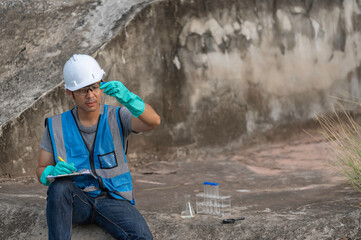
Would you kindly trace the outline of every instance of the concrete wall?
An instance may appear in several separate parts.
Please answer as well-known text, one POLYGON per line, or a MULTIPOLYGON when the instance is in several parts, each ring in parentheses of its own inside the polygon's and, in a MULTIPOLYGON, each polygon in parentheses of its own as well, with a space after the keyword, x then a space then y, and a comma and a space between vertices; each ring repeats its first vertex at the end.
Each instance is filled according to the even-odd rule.
POLYGON ((63 84, 59 85, 61 86, 56 87, 51 91, 45 94, 23 112, 17 117, 12 119, 1 126, 0 133, 0 176, 6 177, 29 176, 35 176, 35 169, 37 165, 37 161, 39 156, 40 145, 40 140, 44 131, 45 118, 52 116, 65 111, 73 107, 72 101, 65 95, 63 84))
MULTIPOLYGON (((334 1, 298 1, 292 0, 262 1, 244 0, 240 1, 224 0, 184 0, 180 1, 157 1, 138 8, 139 12, 102 47, 94 54, 107 73, 108 80, 118 79, 153 106, 162 117, 162 125, 153 132, 140 135, 130 142, 131 151, 141 157, 150 152, 161 154, 174 147, 185 146, 222 146, 236 142, 243 137, 296 121, 302 122, 313 118, 313 113, 326 113, 331 111, 336 100, 329 97, 344 94, 360 97, 361 59, 361 2, 356 0, 334 1)), ((33 174, 44 119, 59 102, 58 96, 64 104, 59 111, 71 106, 63 97, 61 85, 38 99, 36 103, 14 119, 0 127, 0 175, 19 176, 33 174)), ((116 104, 112 99, 107 99, 107 103, 116 104)), ((356 109, 357 105, 349 105, 349 109, 356 109)))
POLYGON ((0 177, 35 176, 35 169, 39 153, 39 145, 44 129, 44 119, 49 116, 60 113, 74 106, 66 96, 63 85, 62 68, 67 59, 76 53, 92 54, 111 38, 145 5, 152 0, 122 0, 116 1, 100 0, 63 1, 59 0, 45 1, 31 0, 27 1, 0 1, 0 30, 1 34, 0 43, 0 177))
MULTIPOLYGON (((163 124, 154 135, 150 135, 144 141, 158 146, 207 145, 224 145, 257 131, 265 131, 281 124, 312 119, 315 113, 324 113, 332 111, 335 101, 331 96, 343 94, 361 97, 360 87, 361 73, 361 3, 357 1, 246 1, 227 1, 202 0, 198 1, 161 1, 148 6, 139 14, 116 36, 97 52, 98 58, 108 74, 108 79, 122 80, 127 86, 153 105, 162 116, 163 124)), ((355 109, 356 105, 348 107, 355 109)))

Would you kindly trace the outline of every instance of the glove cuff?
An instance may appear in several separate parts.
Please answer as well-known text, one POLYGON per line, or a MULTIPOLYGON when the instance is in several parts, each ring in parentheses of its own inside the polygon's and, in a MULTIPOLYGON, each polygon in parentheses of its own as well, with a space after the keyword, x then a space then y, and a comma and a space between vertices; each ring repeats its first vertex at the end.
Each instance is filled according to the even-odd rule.
POLYGON ((43 172, 40 178, 40 181, 43 185, 48 186, 50 185, 49 179, 48 181, 46 177, 51 174, 51 173, 54 169, 55 167, 51 165, 50 165, 46 167, 43 172))
POLYGON ((131 92, 129 93, 130 97, 128 101, 126 102, 121 102, 118 100, 121 103, 126 107, 127 107, 130 112, 131 112, 133 116, 137 118, 144 112, 145 106, 144 102, 140 97, 135 94, 131 92))

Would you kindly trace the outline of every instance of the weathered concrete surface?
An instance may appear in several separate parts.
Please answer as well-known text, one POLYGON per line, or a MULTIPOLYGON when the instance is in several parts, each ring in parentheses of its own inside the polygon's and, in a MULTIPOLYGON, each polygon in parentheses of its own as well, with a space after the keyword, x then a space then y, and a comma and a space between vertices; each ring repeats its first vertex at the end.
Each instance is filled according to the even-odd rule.
MULTIPOLYGON (((201 1, 157 1, 147 6, 110 41, 97 51, 97 58, 108 73, 108 79, 119 79, 153 105, 160 112, 163 122, 158 131, 144 140, 148 146, 183 146, 187 145, 210 146, 228 145, 254 133, 271 129, 276 126, 294 121, 304 121, 314 118, 315 113, 330 112, 335 102, 330 96, 337 96, 341 93, 360 98, 361 48, 360 1, 226 1, 203 0, 201 1)), ((354 104, 351 109, 358 108, 354 104)))
MULTIPOLYGON (((360 97, 361 51, 360 2, 355 0, 335 1, 256 1, 250 0, 236 1, 212 0, 190 1, 101 1, 87 0, 74 2, 34 1, 6 1, 1 4, 1 31, 4 37, 0 41, 2 50, 0 78, 0 122, 8 121, 0 126, 1 176, 20 176, 33 175, 38 153, 38 144, 42 135, 44 118, 67 109, 72 105, 61 90, 61 69, 66 59, 75 52, 94 54, 107 73, 107 80, 122 80, 129 89, 135 92, 152 105, 161 116, 162 124, 157 130, 131 141, 130 146, 139 158, 148 158, 152 152, 156 158, 179 146, 238 146, 253 134, 271 129, 279 125, 295 121, 303 122, 313 118, 314 113, 328 113, 332 108, 336 99, 328 97, 342 95, 360 97), (49 90, 49 94, 40 95, 49 90)), ((357 105, 348 105, 348 109, 355 110, 357 105)), ((118 104, 108 98, 107 103, 118 104)))
POLYGON ((39 144, 44 128, 44 119, 67 110, 73 107, 73 103, 67 98, 63 87, 62 68, 66 60, 74 53, 92 54, 122 28, 125 23, 145 5, 150 1, 139 0, 105 1, 86 0, 78 1, 33 1, 1 1, 0 6, 0 31, 2 35, 0 39, 0 66, 0 176, 12 177, 17 176, 31 176, 35 174, 35 168, 39 152, 39 144))
POLYGON ((0 2, 0 30, 1 34, 0 45, 0 66, 0 126, 8 120, 16 116, 23 111, 39 98, 42 94, 52 89, 62 81, 62 69, 65 62, 72 54, 79 53, 92 54, 101 46, 112 38, 135 13, 145 4, 151 1, 141 0, 130 0, 107 1, 89 0, 67 1, 54 0, 48 1, 31 0, 25 1, 16 1, 6 0, 0 2))
MULTIPOLYGON (((328 161, 331 157, 326 143, 311 129, 306 129, 314 138, 302 131, 281 131, 287 137, 287 141, 280 141, 274 138, 270 140, 251 143, 247 147, 231 151, 225 151, 218 149, 189 150, 179 148, 177 153, 162 161, 150 162, 131 169, 134 181, 137 206, 146 219, 156 239, 289 239, 340 239, 344 237, 355 239, 361 237, 361 224, 360 193, 355 191, 333 170, 328 161), (232 195, 232 217, 244 216, 246 220, 228 225, 221 224, 222 217, 204 215, 196 215, 195 219, 185 220, 180 218, 184 194, 192 194, 192 205, 195 207, 195 194, 203 190, 202 181, 220 182, 220 191, 222 195, 232 195)), ((0 232, 3 239, 47 239, 45 216, 46 188, 28 179, 20 179, 9 181, 4 179, 0 184, 0 232)), ((92 225, 85 227, 74 227, 73 239, 110 239, 109 235, 97 227, 92 225)), ((135 161, 130 154, 130 161, 135 161)), ((277 135, 282 139, 286 137, 277 135)))

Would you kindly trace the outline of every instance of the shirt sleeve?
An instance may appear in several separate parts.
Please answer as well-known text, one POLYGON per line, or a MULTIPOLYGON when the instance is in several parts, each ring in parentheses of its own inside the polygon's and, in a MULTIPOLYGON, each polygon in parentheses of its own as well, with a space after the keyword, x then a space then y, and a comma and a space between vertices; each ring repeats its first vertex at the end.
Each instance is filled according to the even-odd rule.
POLYGON ((131 127, 131 120, 133 116, 130 112, 126 107, 121 107, 119 111, 120 119, 123 126, 123 134, 126 139, 130 134, 134 132, 131 127))
POLYGON ((53 152, 53 149, 51 141, 49 134, 48 126, 47 125, 44 131, 42 139, 40 145, 40 147, 48 152, 53 152))

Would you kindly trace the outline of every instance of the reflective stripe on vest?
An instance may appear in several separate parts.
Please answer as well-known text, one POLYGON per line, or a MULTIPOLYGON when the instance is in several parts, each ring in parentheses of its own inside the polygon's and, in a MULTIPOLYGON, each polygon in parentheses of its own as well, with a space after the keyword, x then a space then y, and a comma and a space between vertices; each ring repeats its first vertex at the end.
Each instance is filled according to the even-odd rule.
MULTIPOLYGON (((93 162, 94 168, 92 169, 89 152, 83 139, 79 131, 75 118, 72 114, 71 110, 48 119, 49 132, 53 146, 55 162, 57 162, 59 156, 69 163, 73 163, 78 170, 87 169, 95 170, 95 175, 101 178, 103 186, 113 197, 121 199, 123 198, 129 200, 134 204, 134 196, 132 183, 128 165, 126 159, 123 146, 124 141, 120 118, 119 117, 119 108, 112 106, 105 105, 105 110, 99 120, 94 144, 93 145, 93 162)), ((73 179, 77 185, 92 196, 97 196, 100 192, 100 187, 98 181, 96 180, 87 185, 82 180, 73 179)))

